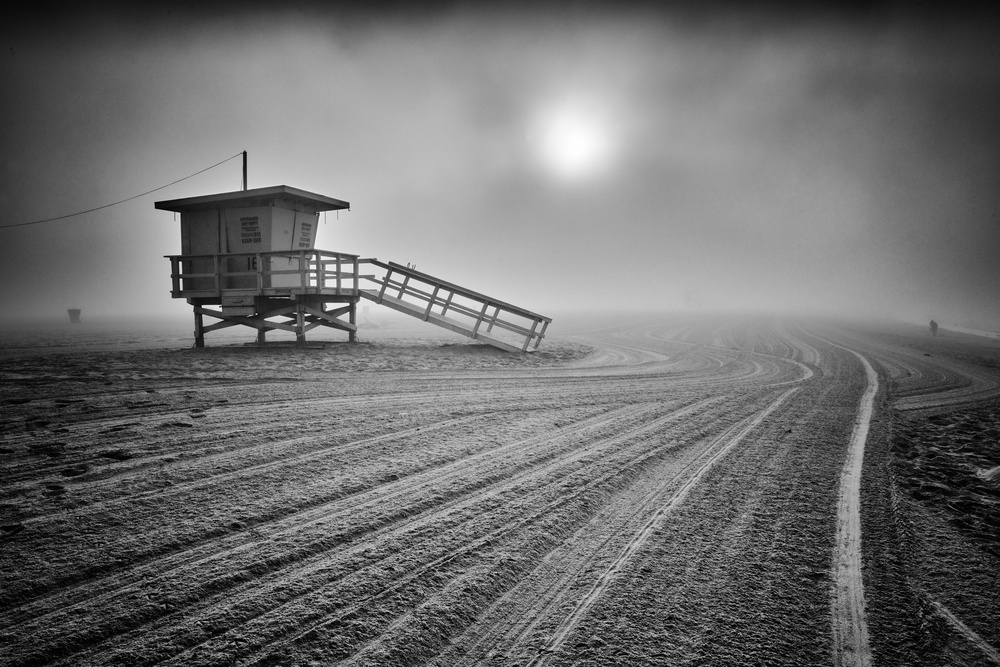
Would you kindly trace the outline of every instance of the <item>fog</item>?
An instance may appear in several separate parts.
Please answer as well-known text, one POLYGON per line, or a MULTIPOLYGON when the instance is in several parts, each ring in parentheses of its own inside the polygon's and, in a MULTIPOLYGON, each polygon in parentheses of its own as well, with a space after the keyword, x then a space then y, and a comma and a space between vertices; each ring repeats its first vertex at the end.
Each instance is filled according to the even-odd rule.
POLYGON ((237 154, 247 150, 250 188, 284 184, 351 202, 351 210, 322 215, 316 246, 401 263, 541 313, 579 310, 744 309, 873 315, 1000 328, 1000 222, 998 218, 1000 75, 995 23, 981 16, 913 14, 890 5, 848 14, 805 9, 790 17, 765 9, 655 10, 642 6, 564 5, 558 10, 479 10, 463 5, 367 14, 290 5, 279 11, 254 8, 190 14, 162 9, 125 14, 104 9, 10 20, 3 26, 0 222, 0 318, 65 317, 66 308, 82 308, 85 317, 186 316, 189 306, 171 298, 167 255, 180 252, 179 222, 154 201, 239 190, 243 172, 237 154), (223 160, 224 164, 150 194, 79 216, 13 227, 116 202, 182 179, 223 160))

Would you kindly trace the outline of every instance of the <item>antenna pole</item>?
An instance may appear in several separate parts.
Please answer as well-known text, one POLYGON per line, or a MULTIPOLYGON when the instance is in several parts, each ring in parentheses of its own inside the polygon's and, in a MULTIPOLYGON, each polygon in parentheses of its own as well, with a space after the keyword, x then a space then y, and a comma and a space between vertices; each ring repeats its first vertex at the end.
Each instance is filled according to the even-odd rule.
POLYGON ((243 191, 246 191, 248 188, 247 173, 247 151, 243 151, 242 156, 243 154, 243 191))

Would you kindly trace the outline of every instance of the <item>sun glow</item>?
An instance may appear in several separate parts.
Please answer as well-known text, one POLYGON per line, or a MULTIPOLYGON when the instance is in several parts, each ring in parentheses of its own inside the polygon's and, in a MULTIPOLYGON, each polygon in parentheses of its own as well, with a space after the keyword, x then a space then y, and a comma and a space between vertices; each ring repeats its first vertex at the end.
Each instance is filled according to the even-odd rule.
POLYGON ((533 148, 542 164, 557 176, 569 180, 575 180, 596 175, 606 169, 614 151, 612 127, 599 108, 576 101, 554 106, 539 116, 534 134, 533 148))

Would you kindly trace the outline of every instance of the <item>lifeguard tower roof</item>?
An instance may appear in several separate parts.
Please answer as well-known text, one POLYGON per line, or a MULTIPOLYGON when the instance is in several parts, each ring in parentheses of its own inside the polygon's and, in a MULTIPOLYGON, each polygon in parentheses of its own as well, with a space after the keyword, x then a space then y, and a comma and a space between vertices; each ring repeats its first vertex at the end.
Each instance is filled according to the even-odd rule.
POLYGON ((267 187, 157 202, 154 205, 156 209, 178 212, 185 212, 221 208, 237 208, 278 205, 288 208, 304 210, 311 212, 348 209, 351 204, 334 198, 309 192, 285 185, 267 187))

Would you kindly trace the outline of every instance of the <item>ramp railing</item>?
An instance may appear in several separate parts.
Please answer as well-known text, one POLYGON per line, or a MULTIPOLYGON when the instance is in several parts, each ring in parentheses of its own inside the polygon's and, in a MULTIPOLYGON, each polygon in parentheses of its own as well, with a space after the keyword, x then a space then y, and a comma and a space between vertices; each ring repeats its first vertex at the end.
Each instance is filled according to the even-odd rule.
POLYGON ((359 264, 369 264, 383 271, 382 275, 361 275, 361 278, 373 284, 373 288, 359 290, 362 297, 455 332, 508 351, 521 352, 537 349, 552 319, 393 262, 381 262, 374 258, 358 259, 359 264))

